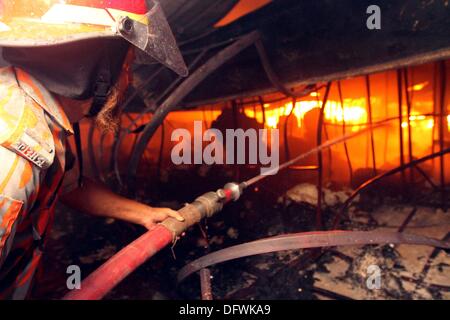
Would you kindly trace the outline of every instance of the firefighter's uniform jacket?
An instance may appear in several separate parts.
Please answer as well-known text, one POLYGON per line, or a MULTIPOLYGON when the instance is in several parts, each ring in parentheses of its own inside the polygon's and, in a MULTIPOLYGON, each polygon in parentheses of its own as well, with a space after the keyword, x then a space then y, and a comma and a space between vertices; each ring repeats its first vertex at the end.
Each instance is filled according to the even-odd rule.
POLYGON ((57 99, 35 79, 17 67, 0 68, 0 299, 23 299, 27 296, 41 258, 44 239, 52 222, 55 204, 61 190, 70 191, 77 186, 75 172, 70 179, 64 179, 68 166, 66 159, 68 148, 67 138, 73 133, 72 128, 57 99))

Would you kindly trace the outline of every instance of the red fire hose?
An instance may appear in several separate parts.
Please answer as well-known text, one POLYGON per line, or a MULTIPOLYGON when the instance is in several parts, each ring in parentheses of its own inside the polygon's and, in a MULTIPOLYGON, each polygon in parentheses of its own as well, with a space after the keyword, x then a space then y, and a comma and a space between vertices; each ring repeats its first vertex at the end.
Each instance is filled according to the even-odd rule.
POLYGON ((82 282, 82 289, 77 291, 72 291, 63 298, 67 300, 95 300, 100 299, 132 272, 150 258, 169 244, 173 238, 172 232, 162 225, 158 225, 155 229, 146 233, 142 236, 117 253, 113 258, 109 260, 82 282))
POLYGON ((173 241, 191 226, 199 222, 206 217, 210 217, 222 210, 224 204, 233 200, 239 199, 243 186, 232 183, 215 192, 209 192, 198 198, 192 203, 178 211, 185 218, 185 222, 180 222, 174 219, 168 219, 154 229, 146 233, 136 240, 124 248, 91 274, 82 282, 81 289, 72 291, 63 298, 65 300, 97 300, 102 298, 112 289, 126 277, 146 261, 173 241))

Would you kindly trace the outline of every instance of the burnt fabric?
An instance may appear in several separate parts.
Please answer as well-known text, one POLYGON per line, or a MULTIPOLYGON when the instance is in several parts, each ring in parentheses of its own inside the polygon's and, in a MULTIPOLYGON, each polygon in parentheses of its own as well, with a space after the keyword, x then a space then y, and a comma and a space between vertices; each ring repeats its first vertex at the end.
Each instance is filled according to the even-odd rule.
POLYGON ((0 173, 0 299, 22 299, 26 298, 33 282, 34 277, 41 258, 46 236, 53 220, 54 210, 59 191, 64 192, 69 192, 77 187, 77 173, 66 175, 67 167, 66 163, 67 139, 72 133, 71 125, 58 102, 41 84, 26 73, 18 69, 9 67, 0 69, 0 90, 2 97, 0 104, 0 122, 8 128, 14 128, 14 121, 19 121, 14 116, 13 110, 20 107, 18 104, 26 102, 33 111, 27 119, 26 128, 27 132, 32 132, 32 136, 39 141, 46 141, 50 137, 55 156, 50 166, 46 169, 41 168, 28 159, 4 145, 0 145, 0 159, 2 166, 0 173), (37 117, 40 113, 44 117, 37 117))

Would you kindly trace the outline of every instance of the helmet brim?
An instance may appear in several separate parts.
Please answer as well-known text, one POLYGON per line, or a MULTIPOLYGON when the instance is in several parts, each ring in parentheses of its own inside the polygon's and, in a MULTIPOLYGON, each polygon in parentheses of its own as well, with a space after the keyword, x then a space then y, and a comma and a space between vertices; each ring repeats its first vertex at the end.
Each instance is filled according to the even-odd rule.
MULTIPOLYGON (((186 76, 188 71, 165 16, 159 4, 155 4, 147 14, 139 16, 126 14, 120 11, 109 10, 110 14, 115 15, 116 20, 113 25, 100 25, 84 23, 50 23, 35 19, 14 19, 0 29, 0 47, 37 47, 61 45, 90 39, 111 38, 123 38, 156 60, 182 76, 186 76), (125 21, 129 30, 121 28, 125 21)), ((67 6, 62 9, 68 10, 67 6)))
POLYGON ((71 25, 51 25, 30 21, 24 23, 16 22, 10 30, 0 32, 0 46, 5 47, 32 47, 51 46, 70 43, 80 41, 98 38, 121 38, 121 36, 110 29, 100 26, 75 24, 71 25))

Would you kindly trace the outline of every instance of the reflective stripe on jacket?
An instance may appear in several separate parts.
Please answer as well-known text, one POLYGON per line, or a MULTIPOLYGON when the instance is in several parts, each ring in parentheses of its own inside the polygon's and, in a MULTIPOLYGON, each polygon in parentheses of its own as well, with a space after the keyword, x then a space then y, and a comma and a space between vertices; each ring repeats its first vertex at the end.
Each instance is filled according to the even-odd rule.
POLYGON ((20 69, 10 67, 0 69, 0 265, 0 299, 25 299, 28 293, 41 258, 43 241, 52 221, 58 192, 64 178, 67 137, 72 134, 72 128, 58 101, 37 81, 20 69))

